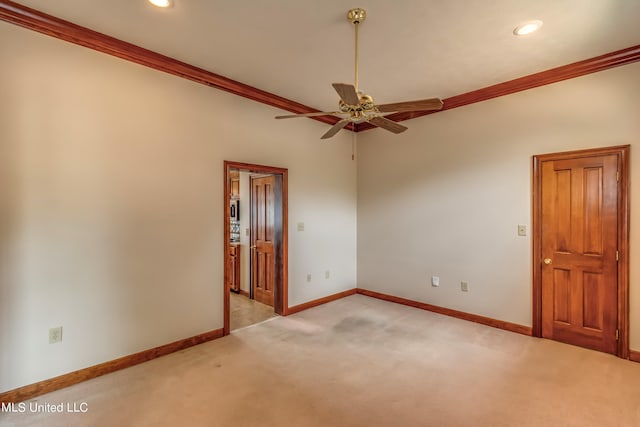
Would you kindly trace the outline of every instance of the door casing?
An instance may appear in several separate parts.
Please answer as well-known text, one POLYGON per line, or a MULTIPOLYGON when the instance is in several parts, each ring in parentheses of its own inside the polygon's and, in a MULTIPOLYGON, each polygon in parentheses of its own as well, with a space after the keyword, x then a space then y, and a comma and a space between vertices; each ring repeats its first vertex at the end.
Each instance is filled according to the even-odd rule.
POLYGON ((288 170, 284 168, 229 161, 225 160, 223 169, 224 173, 224 209, 223 213, 224 223, 224 239, 223 264, 224 268, 223 287, 224 313, 223 334, 227 336, 230 332, 230 291, 227 284, 230 273, 226 260, 230 250, 230 219, 229 215, 231 182, 230 171, 236 169, 253 173, 270 174, 276 176, 275 201, 276 206, 275 223, 275 232, 278 237, 278 246, 275 251, 274 312, 285 317, 288 313, 288 188, 288 170))
POLYGON ((618 308, 617 328, 619 332, 619 336, 616 353, 619 358, 629 358, 629 304, 628 300, 629 288, 629 184, 629 159, 630 145, 618 146, 539 155, 533 156, 532 176, 532 246, 533 285, 532 334, 537 337, 542 337, 542 200, 541 196, 542 180, 542 163, 546 161, 564 160, 568 159, 607 155, 617 155, 619 160, 618 212, 618 222, 617 239, 619 255, 618 268, 618 308))

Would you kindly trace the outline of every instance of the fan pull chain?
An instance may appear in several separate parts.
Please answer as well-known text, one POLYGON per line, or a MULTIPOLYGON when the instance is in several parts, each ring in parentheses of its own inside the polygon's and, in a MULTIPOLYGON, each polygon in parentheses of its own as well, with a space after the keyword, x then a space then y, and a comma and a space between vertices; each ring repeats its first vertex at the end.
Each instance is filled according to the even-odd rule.
POLYGON ((357 135, 355 127, 355 125, 351 124, 353 125, 352 138, 352 161, 356 160, 355 159, 356 141, 357 135))

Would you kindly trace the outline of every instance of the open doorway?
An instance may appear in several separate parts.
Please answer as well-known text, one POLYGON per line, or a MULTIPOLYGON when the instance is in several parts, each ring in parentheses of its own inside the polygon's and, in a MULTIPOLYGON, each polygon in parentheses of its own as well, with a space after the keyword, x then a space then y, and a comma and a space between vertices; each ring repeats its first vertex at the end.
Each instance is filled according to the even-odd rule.
POLYGON ((225 335, 236 329, 264 320, 275 315, 285 315, 288 307, 287 294, 287 169, 267 166, 225 161, 224 166, 224 329, 225 335))

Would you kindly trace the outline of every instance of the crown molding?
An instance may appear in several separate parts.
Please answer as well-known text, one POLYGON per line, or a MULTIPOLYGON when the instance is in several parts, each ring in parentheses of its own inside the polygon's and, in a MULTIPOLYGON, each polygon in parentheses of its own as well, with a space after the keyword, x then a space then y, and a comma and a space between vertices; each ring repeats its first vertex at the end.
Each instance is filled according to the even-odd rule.
MULTIPOLYGON (((0 20, 10 23, 72 43, 180 77, 268 105, 297 114, 320 112, 320 111, 305 105, 222 76, 138 46, 75 24, 8 0, 0 0, 0 20)), ((312 119, 333 125, 341 119, 334 116, 324 116, 312 117, 312 119)))
MULTIPOLYGON (((444 111, 502 96, 582 76, 635 62, 640 60, 640 45, 631 47, 551 69, 536 73, 448 98, 443 100, 444 105, 441 110, 431 111, 421 111, 397 113, 386 116, 386 118, 398 122, 444 111)), ((368 123, 362 123, 357 126, 357 132, 374 128, 376 127, 368 123)))
MULTIPOLYGON (((169 57, 55 17, 8 0, 0 0, 0 20, 4 21, 63 40, 142 65, 240 96, 296 114, 312 113, 320 111, 308 106, 188 64, 169 57)), ((522 77, 444 99, 443 109, 436 111, 422 111, 395 113, 385 117, 397 122, 403 121, 459 107, 589 74, 632 63, 640 60, 640 45, 631 47, 522 77)), ((332 125, 341 119, 334 116, 326 115, 309 118, 332 125)), ((374 128, 370 123, 363 123, 356 125, 351 124, 344 128, 358 132, 374 128)))

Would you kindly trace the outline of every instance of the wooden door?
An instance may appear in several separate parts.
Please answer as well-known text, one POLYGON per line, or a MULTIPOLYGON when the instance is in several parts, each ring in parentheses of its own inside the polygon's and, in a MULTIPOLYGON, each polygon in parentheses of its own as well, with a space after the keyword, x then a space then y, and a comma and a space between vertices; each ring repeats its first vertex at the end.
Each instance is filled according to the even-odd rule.
POLYGON ((274 253, 274 220, 275 206, 274 191, 275 179, 273 175, 262 177, 251 177, 251 239, 252 275, 251 279, 254 299, 259 302, 272 306, 274 305, 275 260, 274 253))
POLYGON ((541 332, 544 337, 609 353, 617 353, 618 287, 618 155, 610 154, 542 161, 541 166, 541 306, 541 332))

